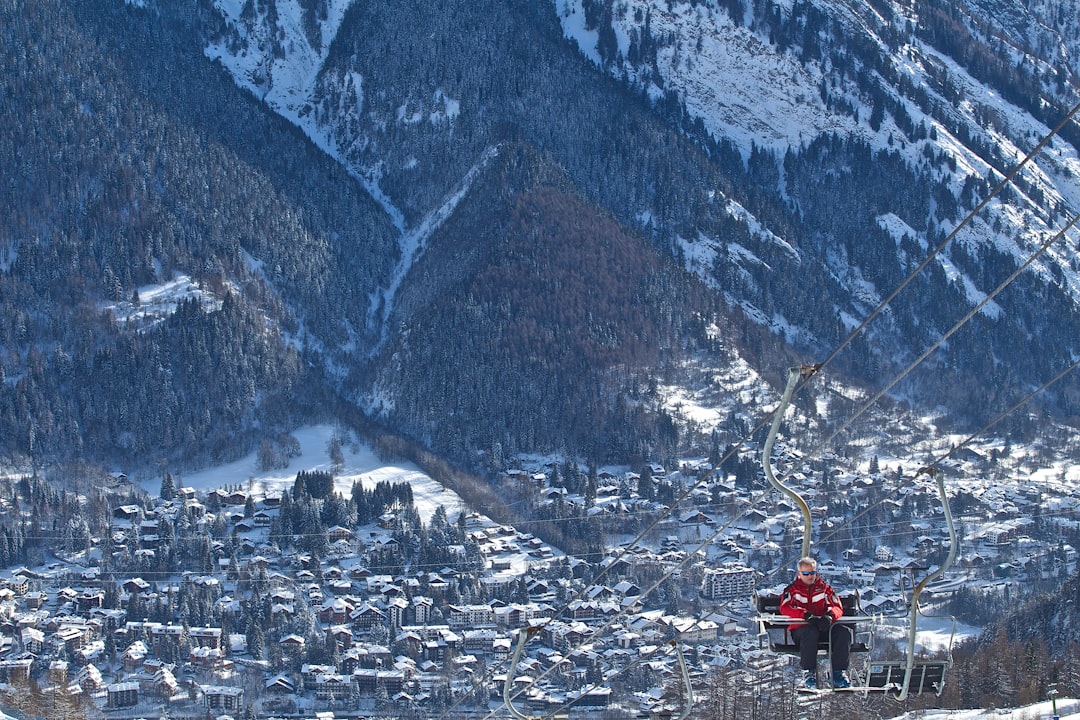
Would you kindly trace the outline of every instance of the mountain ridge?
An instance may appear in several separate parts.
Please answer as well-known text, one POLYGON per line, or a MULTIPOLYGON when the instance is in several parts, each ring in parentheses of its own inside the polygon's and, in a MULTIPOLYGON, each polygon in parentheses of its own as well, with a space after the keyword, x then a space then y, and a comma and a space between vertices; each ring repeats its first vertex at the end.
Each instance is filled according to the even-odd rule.
MULTIPOLYGON (((1030 36, 1002 28, 1012 47, 1030 47, 1029 67, 984 62, 994 45, 993 4, 974 4, 963 35, 948 44, 939 34, 952 16, 933 1, 852 6, 837 3, 589 2, 367 6, 357 3, 283 0, 256 4, 198 2, 192 9, 148 3, 9 11, 11 42, 5 61, 21 81, 4 114, 13 130, 35 103, 39 126, 61 151, 10 130, 3 154, 19 179, 1 198, 8 217, 5 293, 9 311, 3 404, 9 455, 62 454, 91 418, 85 406, 56 395, 70 361, 94 384, 94 346, 124 330, 89 321, 102 303, 133 302, 136 290, 188 276, 219 302, 229 293, 266 324, 266 356, 301 372, 316 412, 338 393, 464 463, 488 456, 492 448, 663 454, 692 435, 657 392, 660 385, 693 391, 686 362, 715 364, 718 375, 749 357, 764 376, 780 376, 789 359, 821 357, 834 347, 966 216, 1074 93, 1075 73, 1062 58, 1076 14, 1066 3, 1039 3, 1030 36), (526 229, 493 172, 508 173, 505 151, 567 196, 547 194, 535 230, 579 224, 633 245, 641 270, 675 262, 619 304, 619 318, 594 295, 610 321, 591 328, 584 313, 532 315, 550 344, 540 365, 550 374, 562 358, 586 358, 586 407, 572 423, 574 399, 540 412, 534 398, 556 384, 530 374, 526 354, 505 356, 496 374, 489 360, 456 368, 455 385, 486 400, 458 399, 459 407, 430 400, 453 368, 444 358, 476 356, 486 339, 524 330, 524 317, 504 316, 478 336, 469 334, 459 292, 484 278, 513 291, 494 250, 526 229), (748 113, 706 114, 725 88, 759 101, 790 140, 767 142, 748 113), (639 349, 618 379, 607 374, 597 339, 605 333, 639 349), (742 43, 747 72, 721 84, 708 71, 742 43), (66 56, 33 37, 83 38, 66 56), (1000 99, 1030 86, 1041 90, 1020 108, 1000 99), (410 333, 426 336, 429 349, 401 356, 410 333), (437 357, 428 374, 401 371, 418 357, 437 357), (38 52, 38 70, 25 65, 28 46, 38 52), (42 271, 67 267, 70 284, 42 271), (501 156, 469 177, 496 146, 501 156), (469 408, 470 428, 455 424, 461 408, 469 408), (50 183, 88 193, 50 194, 50 183), (42 427, 31 444, 25 427, 36 420, 42 427), (77 342, 82 326, 101 335, 77 342), (774 89, 751 79, 775 77, 774 89), (102 57, 97 80, 87 72, 102 57)), ((1074 182, 1080 163, 1066 137, 1056 139, 1019 181, 970 221, 934 263, 836 361, 835 372, 849 386, 876 386, 890 378, 1011 271, 1080 198, 1074 182)), ((947 417, 960 428, 975 426, 1051 375, 1079 350, 1075 239, 1070 235, 893 391, 894 397, 947 417)), ((216 392, 214 406, 246 408, 238 425, 200 422, 163 452, 177 459, 198 448, 209 427, 245 443, 288 423, 271 384, 250 378, 216 392)), ((96 452, 134 463, 138 455, 116 440, 140 432, 129 415, 112 421, 96 452)), ((549 257, 562 270, 548 281, 593 289, 609 279, 549 257)), ((1080 416, 1072 379, 1044 405, 1058 422, 1080 416)), ((197 387, 202 373, 194 360, 165 382, 197 387)), ((177 412, 144 399, 132 414, 171 417, 177 412)), ((598 265, 632 272, 608 254, 598 265)), ((1035 426, 1026 416, 1009 424, 1017 432, 1035 426)), ((586 258, 587 241, 565 254, 586 258)))

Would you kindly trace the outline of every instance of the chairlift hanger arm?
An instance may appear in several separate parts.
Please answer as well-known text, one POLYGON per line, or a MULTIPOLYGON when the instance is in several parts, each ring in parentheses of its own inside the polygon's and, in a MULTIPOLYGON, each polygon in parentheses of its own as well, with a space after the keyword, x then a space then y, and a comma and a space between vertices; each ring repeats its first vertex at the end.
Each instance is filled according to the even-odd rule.
POLYGON ((678 720, 686 720, 688 717, 694 705, 694 697, 692 684, 681 645, 676 641, 672 639, 671 644, 675 647, 677 654, 678 662, 684 683, 685 693, 685 699, 683 711, 680 715, 678 720))
POLYGON ((510 713, 518 720, 536 720, 530 716, 524 714, 515 707, 512 701, 511 689, 524 648, 531 636, 539 630, 530 626, 520 630, 518 639, 503 686, 503 700, 510 713))
POLYGON ((956 557, 958 544, 955 526, 944 484, 944 475, 939 467, 920 468, 917 475, 928 474, 936 481, 945 516, 950 539, 950 548, 948 556, 941 566, 921 580, 913 589, 909 611, 909 633, 907 649, 907 664, 903 684, 897 700, 902 701, 907 698, 913 671, 920 595, 929 583, 941 577, 952 564, 956 557))
POLYGON ((793 500, 800 509, 804 522, 804 533, 801 558, 810 556, 812 525, 812 519, 810 509, 806 501, 799 494, 776 478, 771 465, 771 455, 780 424, 790 404, 798 382, 802 379, 811 377, 819 369, 821 365, 805 365, 789 368, 786 386, 779 405, 775 411, 773 421, 763 449, 762 465, 766 478, 772 486, 793 500))

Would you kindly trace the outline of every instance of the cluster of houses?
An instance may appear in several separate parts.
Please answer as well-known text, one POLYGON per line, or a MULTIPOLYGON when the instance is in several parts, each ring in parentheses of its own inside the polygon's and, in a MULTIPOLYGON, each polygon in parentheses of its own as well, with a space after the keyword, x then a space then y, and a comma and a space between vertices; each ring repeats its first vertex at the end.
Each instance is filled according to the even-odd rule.
MULTIPOLYGON (((603 708, 615 703, 645 714, 670 712, 673 699, 660 690, 679 679, 678 657, 666 650, 672 638, 693 649, 697 678, 718 667, 738 668, 762 650, 746 621, 749 598, 766 573, 786 564, 799 532, 795 511, 776 500, 767 513, 755 509, 728 523, 723 509, 740 495, 732 482, 718 478, 693 496, 688 510, 675 513, 659 528, 655 546, 609 555, 604 582, 593 581, 600 568, 566 557, 536 538, 470 514, 465 527, 483 556, 484 569, 476 579, 482 590, 455 603, 439 602, 465 573, 450 567, 394 576, 371 572, 362 561, 367 550, 394 541, 383 527, 328 529, 329 553, 313 568, 310 556, 277 551, 265 534, 281 504, 276 498, 219 489, 211 500, 186 487, 148 511, 132 503, 114 508, 112 547, 153 554, 158 548, 161 523, 174 518, 180 505, 200 523, 214 520, 207 506, 218 507, 243 548, 239 558, 222 558, 213 570, 150 580, 134 574, 118 583, 116 607, 106 607, 107 596, 89 554, 82 566, 66 563, 5 573, 0 592, 0 682, 12 687, 34 679, 52 691, 85 698, 88 706, 108 717, 168 704, 171 716, 218 717, 250 712, 261 715, 335 709, 344 714, 401 706, 438 710, 486 681, 490 703, 500 703, 504 683, 512 683, 525 705, 546 710, 566 706, 603 708), (179 595, 195 588, 212 591, 222 623, 214 628, 130 618, 131 602, 150 603, 164 594, 179 595), (271 628, 285 628, 310 610, 316 633, 289 632, 266 637, 266 652, 252 652, 249 635, 235 632, 247 598, 238 577, 266 578, 271 628), (638 566, 678 569, 685 564, 687 548, 704 540, 695 587, 682 587, 678 609, 659 607, 634 580, 638 566), (506 668, 520 629, 539 628, 510 678, 506 668), (605 682, 647 655, 646 672, 633 674, 637 685, 605 682), (310 644, 323 644, 322 662, 311 662, 310 644), (546 572, 557 562, 567 573, 546 572)), ((1008 500, 1015 512, 996 510, 968 518, 960 570, 978 578, 1025 572, 1052 548, 1026 541, 1032 507, 1022 491, 1008 500)), ((903 599, 873 571, 876 566, 915 561, 879 544, 870 552, 853 548, 822 562, 835 578, 860 589, 871 611, 894 611, 903 599)), ((606 473, 588 509, 611 513, 634 511, 641 501, 627 486, 635 478, 606 473)), ((941 545, 943 528, 925 519, 912 519, 916 537, 941 545)), ((543 486, 546 474, 533 472, 510 479, 536 483, 565 502, 586 504, 583 499, 543 486)), ((856 479, 838 478, 852 494, 861 491, 856 479)))

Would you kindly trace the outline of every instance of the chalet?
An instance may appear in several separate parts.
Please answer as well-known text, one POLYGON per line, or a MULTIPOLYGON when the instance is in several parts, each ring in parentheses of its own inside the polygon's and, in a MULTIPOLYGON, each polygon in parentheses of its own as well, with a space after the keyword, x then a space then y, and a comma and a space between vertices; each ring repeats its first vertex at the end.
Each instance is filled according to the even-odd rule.
POLYGON ((106 689, 107 696, 106 703, 106 707, 110 709, 132 707, 138 704, 139 698, 139 686, 137 682, 122 682, 108 685, 106 689))
POLYGON ((105 655, 105 644, 103 640, 93 640, 83 645, 75 654, 74 660, 81 664, 85 664, 102 660, 105 655))
POLYGON ((22 647, 25 652, 31 653, 37 655, 43 652, 45 645, 45 635, 43 631, 39 629, 31 627, 25 627, 20 630, 20 639, 22 647))
POLYGON ((73 655, 85 645, 88 640, 88 628, 71 625, 67 625, 58 629, 53 636, 53 641, 58 648, 63 647, 69 656, 73 655))
POLYGON ((354 638, 352 630, 346 626, 338 626, 328 629, 338 648, 344 651, 349 649, 353 646, 354 638))
POLYGON ((352 679, 356 687, 356 691, 362 696, 372 696, 376 694, 380 686, 386 689, 387 693, 392 695, 401 692, 404 687, 406 679, 405 672, 398 670, 382 670, 359 668, 352 673, 352 679))
POLYGON ((189 662, 198 667, 209 669, 224 669, 227 664, 225 653, 223 649, 200 646, 191 647, 189 654, 189 662))
POLYGON ((714 525, 715 521, 708 515, 698 510, 692 510, 680 516, 679 521, 682 525, 714 525))
POLYGON ((350 529, 337 525, 327 529, 327 537, 329 542, 348 541, 353 540, 354 534, 350 529))
POLYGON ((244 693, 243 688, 227 686, 204 686, 202 689, 208 710, 215 711, 222 711, 226 713, 234 713, 243 709, 243 701, 244 693))
MULTIPOLYGON (((23 600, 27 607, 32 610, 36 610, 41 608, 47 600, 47 594, 42 591, 30 591, 23 596, 23 600)), ((14 592, 8 591, 13 597, 14 592)))
POLYGON ((318 619, 322 622, 336 625, 348 622, 354 609, 353 604, 342 598, 338 597, 331 600, 319 608, 317 612, 318 619))
POLYGON ((103 607, 105 594, 103 590, 85 590, 75 597, 75 603, 76 611, 82 614, 88 614, 94 609, 103 607))
POLYGON ((567 704, 579 708, 607 708, 610 704, 611 688, 601 687, 589 687, 569 694, 567 704))
POLYGON ((140 640, 136 640, 129 645, 124 651, 121 656, 121 664, 126 670, 131 671, 142 666, 149 653, 148 649, 144 642, 140 640))
POLYGON ((493 647, 494 642, 499 638, 498 631, 494 629, 476 629, 474 630, 465 630, 462 634, 462 648, 464 652, 472 654, 487 654, 491 652, 493 647))
POLYGON ((583 623, 577 622, 571 625, 560 623, 550 623, 544 626, 541 635, 545 644, 549 647, 565 652, 584 643, 593 633, 592 629, 583 623))
POLYGON ((149 583, 140 577, 135 577, 124 582, 121 586, 122 590, 130 595, 136 595, 147 592, 151 587, 149 583))
POLYGON ((242 491, 238 490, 227 494, 224 498, 224 504, 234 506, 244 506, 247 502, 248 498, 248 494, 242 491))
POLYGON ((73 679, 81 688, 85 693, 89 694, 96 693, 104 687, 103 677, 100 671, 95 665, 91 663, 79 668, 74 675, 73 679))
POLYGON ((213 627, 191 627, 188 632, 189 636, 189 642, 192 647, 205 647, 213 649, 218 649, 222 647, 222 632, 221 628, 213 627))
POLYGON ((208 501, 218 506, 219 507, 227 504, 227 499, 229 496, 229 492, 219 488, 208 492, 207 497, 208 501))
POLYGON ((304 691, 310 691, 316 689, 317 679, 320 674, 332 674, 336 670, 333 666, 310 664, 303 664, 300 671, 304 691))
POLYGON ((365 602, 359 607, 351 613, 350 617, 354 625, 359 629, 366 632, 386 622, 386 615, 378 608, 365 602))
POLYGON ((334 673, 323 673, 316 677, 315 693, 316 699, 325 702, 331 702, 349 697, 355 694, 355 686, 351 677, 334 673))
POLYGON ((114 509, 113 514, 114 519, 132 522, 137 521, 141 515, 142 509, 137 505, 124 505, 114 509))
POLYGON ((296 634, 290 634, 281 639, 280 644, 282 648, 283 652, 292 656, 299 656, 303 651, 306 646, 306 642, 304 637, 296 634))
POLYGON ((172 672, 167 667, 161 667, 156 671, 152 677, 151 683, 154 693, 163 698, 169 698, 177 692, 179 685, 172 672))
POLYGON ((26 594, 29 589, 29 581, 27 575, 20 573, 14 573, 11 578, 5 581, 6 587, 12 591, 15 595, 22 596, 26 594))
POLYGON ((296 689, 295 685, 291 679, 286 675, 279 674, 267 680, 264 686, 265 691, 269 694, 276 695, 291 695, 295 693, 296 689))

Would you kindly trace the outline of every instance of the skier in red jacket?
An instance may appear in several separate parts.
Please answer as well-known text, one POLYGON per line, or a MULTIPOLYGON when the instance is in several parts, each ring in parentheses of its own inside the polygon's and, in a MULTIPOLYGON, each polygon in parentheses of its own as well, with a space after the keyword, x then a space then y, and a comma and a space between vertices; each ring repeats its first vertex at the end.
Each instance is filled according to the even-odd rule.
POLYGON ((816 670, 819 639, 827 634, 831 641, 832 685, 834 689, 851 687, 847 675, 852 637, 851 627, 834 622, 843 615, 842 603, 833 588, 821 578, 817 571, 817 561, 809 556, 799 560, 797 578, 782 592, 779 608, 783 615, 806 621, 792 626, 791 633, 793 639, 800 648, 800 665, 804 673, 804 686, 813 690, 817 685, 816 670))

